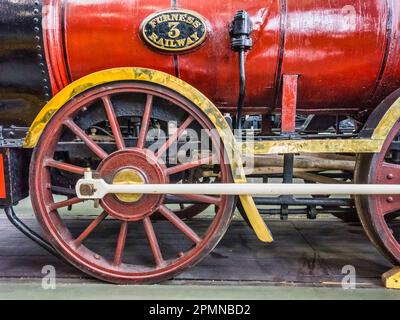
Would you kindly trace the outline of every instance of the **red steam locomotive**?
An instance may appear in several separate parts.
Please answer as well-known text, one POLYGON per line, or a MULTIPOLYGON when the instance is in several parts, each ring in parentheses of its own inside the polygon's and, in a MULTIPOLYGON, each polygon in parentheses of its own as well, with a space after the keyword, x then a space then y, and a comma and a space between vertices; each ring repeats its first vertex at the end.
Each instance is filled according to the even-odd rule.
POLYGON ((332 213, 344 219, 353 219, 356 212, 372 242, 395 264, 400 263, 400 230, 398 218, 400 207, 400 39, 400 3, 395 0, 315 0, 225 1, 153 0, 3 0, 0 5, 0 205, 14 224, 32 239, 88 274, 103 280, 118 283, 158 282, 169 278, 200 261, 216 246, 228 227, 236 207, 261 241, 271 242, 273 238, 263 218, 263 214, 277 214, 286 220, 290 214, 305 214, 313 220, 320 213, 332 213), (12 208, 26 196, 31 196, 32 206, 47 239, 43 239, 20 221, 12 208), (69 217, 94 211, 85 229, 78 231, 69 217), (149 250, 136 250, 143 243, 149 250))

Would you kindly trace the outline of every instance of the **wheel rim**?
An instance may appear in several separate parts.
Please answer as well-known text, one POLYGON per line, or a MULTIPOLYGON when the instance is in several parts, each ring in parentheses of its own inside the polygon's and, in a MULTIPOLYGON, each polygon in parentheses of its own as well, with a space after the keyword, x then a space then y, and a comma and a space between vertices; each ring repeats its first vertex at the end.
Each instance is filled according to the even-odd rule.
MULTIPOLYGON (((222 196, 218 197, 190 195, 184 198, 198 202, 196 211, 214 204, 218 209, 203 232, 195 230, 181 219, 175 212, 164 203, 165 196, 143 195, 133 201, 123 201, 116 195, 109 195, 98 203, 103 210, 79 235, 74 235, 59 211, 68 206, 79 204, 81 200, 74 197, 61 201, 56 201, 54 197, 54 187, 51 172, 60 170, 79 175, 84 173, 85 168, 72 163, 58 161, 56 149, 66 130, 78 137, 101 163, 94 169, 110 184, 124 170, 122 177, 127 171, 130 176, 141 177, 143 183, 168 183, 171 176, 209 163, 210 156, 186 163, 168 167, 160 159, 172 144, 186 129, 195 124, 203 129, 214 129, 207 118, 188 101, 170 90, 153 85, 136 82, 130 82, 98 87, 75 98, 57 112, 46 128, 35 150, 31 167, 30 183, 32 192, 32 203, 39 221, 50 241, 65 258, 80 269, 98 278, 108 281, 120 283, 132 283, 155 282, 168 278, 199 261, 213 249, 225 232, 233 211, 235 198, 231 196, 222 196), (149 151, 145 145, 155 99, 162 99, 181 109, 187 116, 173 136, 169 137, 156 153, 149 151), (114 96, 121 93, 146 96, 136 148, 128 148, 125 143, 112 100, 114 96), (103 106, 118 150, 109 154, 102 149, 97 142, 76 124, 76 118, 100 101, 103 106), (180 231, 191 244, 186 251, 178 251, 175 256, 164 257, 152 216, 162 215, 165 221, 180 231), (124 262, 124 254, 130 226, 138 223, 142 225, 153 261, 152 265, 124 262), (115 252, 112 259, 84 244, 104 221, 111 218, 119 223, 115 252), (147 161, 149 156, 152 160, 150 165, 147 161)), ((230 168, 223 160, 225 156, 220 144, 215 155, 219 160, 220 182, 226 183, 231 181, 230 168)), ((213 145, 219 142, 214 132, 210 132, 210 138, 213 145)))
MULTIPOLYGON (((386 256, 394 262, 400 262, 400 223, 396 218, 400 211, 400 195, 376 195, 374 196, 368 196, 358 197, 358 207, 361 219, 371 239, 386 256)), ((358 176, 357 182, 365 182, 371 184, 400 184, 400 162, 394 160, 394 152, 391 146, 394 141, 398 139, 400 132, 400 122, 397 122, 391 131, 384 144, 381 153, 366 157, 361 157, 362 164, 359 165, 358 176), (360 171, 363 168, 367 169, 368 174, 360 171)))

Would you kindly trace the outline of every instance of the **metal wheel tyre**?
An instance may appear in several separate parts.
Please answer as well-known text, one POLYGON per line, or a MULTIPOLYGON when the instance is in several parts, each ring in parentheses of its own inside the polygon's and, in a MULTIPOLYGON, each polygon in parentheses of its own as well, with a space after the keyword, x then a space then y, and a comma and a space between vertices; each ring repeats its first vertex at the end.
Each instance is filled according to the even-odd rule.
MULTIPOLYGON (((33 208, 47 238, 65 259, 84 272, 103 280, 116 283, 153 283, 171 278, 204 258, 218 243, 224 234, 231 219, 235 204, 235 196, 205 196, 195 195, 181 196, 183 200, 195 201, 196 205, 188 208, 195 215, 209 206, 215 206, 211 216, 201 222, 185 222, 179 216, 179 212, 166 203, 167 195, 108 195, 99 202, 99 212, 81 228, 67 208, 84 215, 87 209, 76 196, 70 195, 65 199, 60 200, 56 181, 52 173, 60 171, 69 173, 79 180, 87 166, 73 158, 67 163, 59 150, 63 145, 78 143, 81 149, 92 153, 89 166, 109 183, 118 183, 126 180, 143 183, 175 183, 182 180, 176 176, 188 170, 208 165, 212 155, 180 164, 172 164, 160 158, 188 128, 198 129, 215 129, 209 119, 190 102, 173 91, 154 84, 138 82, 121 82, 93 88, 72 99, 56 113, 46 127, 34 151, 30 170, 30 187, 33 208), (176 133, 168 138, 157 151, 149 151, 146 142, 146 135, 153 124, 153 116, 156 108, 167 108, 179 116, 176 133), (142 101, 140 125, 135 145, 128 147, 126 138, 122 133, 116 99, 121 95, 142 101), (112 143, 114 150, 109 151, 79 125, 87 112, 102 115, 113 137, 112 143), (155 215, 161 215, 164 219, 155 222, 155 215)), ((214 171, 219 170, 219 183, 232 183, 229 163, 223 160, 225 154, 215 130, 211 130, 209 134, 214 148, 214 171)), ((74 193, 74 186, 70 187, 69 194, 74 193)))
MULTIPOLYGON (((400 205, 400 195, 386 195, 382 196, 355 196, 358 215, 370 239, 374 244, 389 260, 395 264, 400 264, 400 223, 399 219, 400 205)), ((358 156, 355 174, 355 182, 363 184, 400 184, 400 152, 397 147, 398 143, 394 144, 398 139, 400 132, 400 121, 398 121, 391 131, 384 145, 381 153, 377 154, 363 154, 358 156)))

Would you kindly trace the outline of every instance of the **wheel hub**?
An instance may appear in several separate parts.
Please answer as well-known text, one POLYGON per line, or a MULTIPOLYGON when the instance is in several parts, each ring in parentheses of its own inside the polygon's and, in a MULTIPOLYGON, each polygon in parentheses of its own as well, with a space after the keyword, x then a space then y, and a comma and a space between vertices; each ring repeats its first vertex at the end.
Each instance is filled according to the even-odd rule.
MULTIPOLYGON (((143 184, 146 182, 144 177, 143 176, 138 170, 132 168, 128 168, 126 169, 122 169, 121 171, 117 172, 113 179, 112 183, 115 184, 119 185, 124 184, 143 184)), ((139 201, 142 196, 142 194, 118 194, 114 195, 122 202, 131 203, 139 201)))
MULTIPOLYGON (((97 170, 99 174, 107 183, 114 184, 164 184, 169 182, 166 172, 166 167, 155 157, 153 153, 140 149, 134 148, 115 152, 103 160, 100 164, 97 170)), ((163 202, 164 195, 123 194, 109 194, 100 201, 100 205, 114 218, 125 221, 137 221, 153 214, 163 202)))

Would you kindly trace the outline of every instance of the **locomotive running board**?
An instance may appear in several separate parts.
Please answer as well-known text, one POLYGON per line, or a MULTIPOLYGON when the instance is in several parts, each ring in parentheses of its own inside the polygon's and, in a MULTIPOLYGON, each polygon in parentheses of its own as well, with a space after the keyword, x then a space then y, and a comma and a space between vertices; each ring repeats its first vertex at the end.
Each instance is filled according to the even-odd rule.
POLYGON ((253 184, 249 183, 237 184, 209 184, 205 185, 199 184, 122 184, 118 185, 106 183, 103 179, 94 179, 91 171, 85 172, 84 178, 79 180, 76 186, 76 192, 79 199, 101 199, 108 194, 161 194, 184 195, 190 194, 207 195, 250 195, 254 196, 277 195, 324 195, 328 194, 335 195, 391 195, 400 194, 400 185, 394 184, 367 185, 365 184, 275 184, 253 184))

